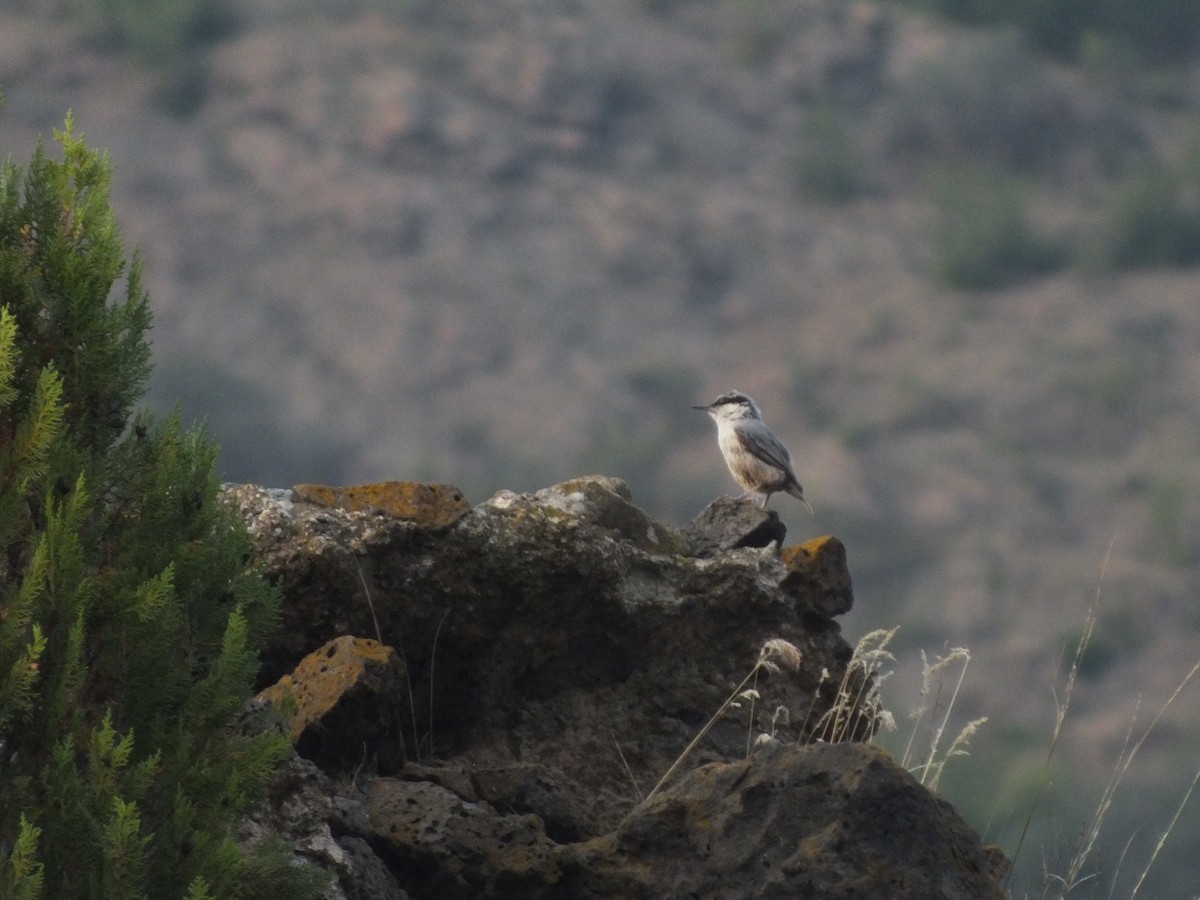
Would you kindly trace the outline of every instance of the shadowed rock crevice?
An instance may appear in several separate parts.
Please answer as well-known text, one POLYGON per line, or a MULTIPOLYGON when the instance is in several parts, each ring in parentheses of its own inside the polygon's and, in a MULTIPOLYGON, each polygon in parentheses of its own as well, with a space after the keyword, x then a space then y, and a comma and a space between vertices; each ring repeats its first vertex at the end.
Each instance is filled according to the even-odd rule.
POLYGON ((240 486, 227 489, 258 542, 260 565, 284 591, 284 627, 264 658, 270 685, 261 696, 283 710, 298 751, 321 766, 298 793, 323 798, 327 812, 306 817, 307 827, 337 835, 336 851, 265 809, 263 829, 274 828, 338 875, 338 896, 395 896, 361 893, 358 872, 390 871, 396 888, 412 898, 703 896, 989 897, 978 840, 956 816, 874 748, 857 745, 797 746, 829 709, 852 652, 833 617, 849 609, 853 597, 843 544, 830 536, 785 549, 776 515, 722 499, 682 532, 650 519, 616 479, 589 476, 525 496, 504 492, 471 509, 449 486, 384 485, 291 492, 240 486), (643 799, 754 667, 765 641, 781 637, 801 651, 797 671, 760 669, 749 685, 758 695, 726 713, 704 736, 672 779, 647 802, 643 799), (933 843, 915 872, 901 838, 920 834, 933 843), (919 893, 944 879, 977 893, 919 893), (767 741, 750 759, 746 750, 756 735, 767 741), (770 722, 780 706, 792 714, 770 722))

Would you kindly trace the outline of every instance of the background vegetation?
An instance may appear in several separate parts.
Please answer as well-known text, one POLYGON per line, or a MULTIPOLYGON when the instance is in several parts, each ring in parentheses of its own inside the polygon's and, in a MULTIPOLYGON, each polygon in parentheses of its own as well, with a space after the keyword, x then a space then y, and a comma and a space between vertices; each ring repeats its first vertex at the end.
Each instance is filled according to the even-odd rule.
MULTIPOLYGON (((113 199, 147 258, 159 358, 147 399, 165 413, 177 399, 222 442, 221 477, 275 484, 421 478, 454 482, 475 502, 502 488, 529 490, 590 470, 627 478, 638 502, 669 523, 683 524, 716 494, 733 492, 704 417, 686 408, 735 386, 753 394, 793 449, 816 517, 776 499, 794 539, 835 532, 848 546, 858 602, 843 622, 850 637, 899 624, 885 700, 900 718, 920 689, 919 652, 969 646, 973 661, 956 706, 966 721, 990 717, 940 785, 989 840, 1014 845, 1055 723, 1055 694, 1111 544, 1096 628, 1054 767, 1043 832, 1014 883, 1040 895, 1048 871, 1107 781, 1136 711, 1167 695, 1195 661, 1200 427, 1194 414, 1200 340, 1195 265, 1200 78, 1190 4, 945 4, 830 0, 382 2, 229 0, 230 27, 186 46, 203 89, 183 112, 162 103, 163 72, 138 53, 105 43, 72 3, 20 0, 0 11, 0 81, 11 94, 4 142, 22 157, 73 106, 118 162, 113 199)), ((1128 893, 1131 858, 1144 858, 1195 769, 1200 703, 1186 691, 1128 773, 1078 896, 1128 893)), ((1141 896, 1182 896, 1194 887, 1188 838, 1200 825, 1187 808, 1141 896)))
POLYGON ((199 430, 182 430, 177 416, 158 421, 134 410, 150 370, 149 307, 138 260, 127 261, 109 202, 108 159, 86 146, 68 121, 58 137, 62 161, 37 148, 26 170, 9 161, 0 173, 0 541, 4 562, 0 586, 0 896, 15 898, 227 898, 316 896, 316 882, 279 847, 240 845, 236 839, 239 822, 291 747, 286 735, 244 731, 234 721, 257 672, 256 646, 275 619, 279 597, 246 569, 252 547, 238 519, 216 501, 215 449, 199 430))
POLYGON ((914 5, 965 23, 991 25, 1010 25, 1019 29, 1038 49, 1075 62, 1087 53, 1133 51, 1146 63, 1177 62, 1186 58, 1200 46, 1200 10, 1186 0, 1151 0, 1145 3, 1132 4, 1116 0, 1017 0, 912 0, 914 5))

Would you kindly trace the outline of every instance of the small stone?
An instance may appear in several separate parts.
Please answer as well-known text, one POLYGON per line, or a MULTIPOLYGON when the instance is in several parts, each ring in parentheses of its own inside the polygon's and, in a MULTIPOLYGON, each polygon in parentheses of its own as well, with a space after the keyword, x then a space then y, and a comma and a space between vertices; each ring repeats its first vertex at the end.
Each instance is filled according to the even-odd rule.
POLYGON ((761 509, 755 502, 721 496, 708 505, 682 532, 691 556, 710 558, 728 550, 749 547, 766 547, 773 541, 781 543, 786 536, 786 528, 775 511, 761 509))
POLYGON ((1012 863, 1002 848, 996 845, 984 845, 982 849, 987 867, 994 880, 999 883, 1005 879, 1012 867, 1012 863))

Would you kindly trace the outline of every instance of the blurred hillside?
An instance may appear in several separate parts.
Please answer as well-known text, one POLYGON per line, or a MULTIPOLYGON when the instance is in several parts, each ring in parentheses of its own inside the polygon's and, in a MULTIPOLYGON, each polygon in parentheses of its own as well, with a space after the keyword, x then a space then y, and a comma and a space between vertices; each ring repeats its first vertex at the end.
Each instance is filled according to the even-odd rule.
MULTIPOLYGON (((418 0, 297 0, 86 4, 67 0, 11 0, 0 9, 0 151, 19 161, 72 110, 90 144, 109 148, 116 170, 113 198, 127 237, 141 248, 155 314, 156 402, 208 420, 228 479, 273 485, 394 479, 450 480, 477 503, 502 487, 528 491, 586 471, 625 477, 643 508, 681 525, 717 493, 733 493, 706 417, 687 408, 734 386, 751 393, 792 449, 816 518, 775 497, 794 538, 834 532, 848 544, 858 603, 846 622, 848 637, 900 624, 892 694, 903 741, 920 669, 918 651, 968 645, 974 655, 955 717, 991 719, 946 777, 947 792, 987 838, 1013 849, 1053 724, 1054 696, 1098 586, 1098 630, 1072 706, 1046 806, 1054 816, 1026 850, 1014 896, 1041 895, 1040 870, 1063 871, 1082 813, 1096 803, 1138 707, 1137 735, 1198 657, 1200 576, 1200 70, 1186 5, 1156 0, 1167 37, 1118 19, 1077 23, 1028 13, 1040 4, 852 3, 841 0, 503 0, 467 5, 418 0)), ((1200 687, 1177 700, 1142 751, 1104 826, 1098 876, 1071 896, 1126 894, 1200 762, 1200 687)), ((1200 816, 1185 811, 1142 896, 1191 896, 1200 816)))

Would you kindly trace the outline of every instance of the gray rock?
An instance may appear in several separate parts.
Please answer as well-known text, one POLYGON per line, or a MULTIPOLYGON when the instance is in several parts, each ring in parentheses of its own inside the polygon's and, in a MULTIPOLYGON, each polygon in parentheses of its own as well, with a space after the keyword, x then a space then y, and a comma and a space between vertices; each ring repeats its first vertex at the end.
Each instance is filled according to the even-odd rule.
MULTIPOLYGON (((433 528, 378 512, 335 509, 298 502, 283 504, 243 486, 234 494, 259 544, 262 566, 285 590, 284 629, 265 655, 267 673, 276 678, 314 648, 341 634, 379 634, 403 657, 412 693, 397 697, 412 760, 494 769, 536 763, 559 785, 561 808, 580 812, 549 817, 571 834, 598 835, 615 825, 670 764, 753 665, 764 640, 781 636, 802 649, 804 669, 792 677, 763 676, 758 686, 766 716, 778 705, 809 710, 825 669, 836 683, 851 652, 834 621, 814 613, 824 605, 821 597, 781 587, 791 573, 776 551, 742 548, 706 560, 664 550, 679 538, 635 509, 619 481, 593 478, 573 480, 534 495, 504 494, 476 507, 446 528, 433 528), (645 547, 649 527, 657 537, 653 553, 645 547)), ((717 727, 694 758, 695 764, 736 754, 746 743, 747 710, 717 727)))
POLYGON ((534 764, 520 764, 506 767, 476 769, 472 774, 472 782, 479 796, 496 808, 522 813, 536 813, 543 822, 547 834, 558 843, 568 843, 584 839, 586 835, 586 812, 574 803, 553 775, 542 766, 534 764))
POLYGON ((347 834, 345 810, 356 809, 355 821, 361 824, 365 819, 361 795, 353 783, 335 783, 312 763, 294 754, 283 766, 266 801, 247 818, 242 827, 241 840, 256 841, 271 837, 291 845, 297 861, 317 865, 333 877, 324 894, 325 900, 410 900, 387 867, 362 839, 347 834))
MULTIPOLYGON (((632 503, 632 496, 626 483, 619 479, 602 476, 587 476, 568 481, 537 492, 534 499, 548 508, 558 509, 571 517, 611 531, 645 552, 653 554, 681 554, 686 550, 679 534, 672 529, 655 521, 632 503)), ((512 503, 508 495, 501 500, 493 498, 489 504, 502 507, 512 503)))
POLYGON ((337 839, 343 850, 347 864, 347 870, 354 873, 354 877, 343 879, 340 885, 347 900, 410 900, 410 895, 398 887, 394 877, 364 839, 352 835, 337 839))
POLYGON ((690 555, 707 558, 728 550, 746 547, 765 547, 774 542, 781 545, 786 536, 786 528, 775 511, 762 509, 751 500, 741 500, 721 496, 708 505, 682 532, 690 555))
MULTIPOLYGON (((851 654, 832 616, 849 609, 853 598, 844 545, 829 535, 795 547, 720 547, 719 533, 743 542, 771 519, 747 504, 710 507, 706 559, 696 555, 704 528, 686 537, 637 510, 623 481, 588 476, 528 495, 505 492, 464 513, 402 517, 374 501, 385 496, 426 496, 403 485, 352 490, 310 488, 309 495, 374 498, 370 504, 321 504, 244 485, 227 489, 258 543, 261 566, 284 589, 284 628, 265 656, 268 675, 290 671, 311 649, 326 646, 298 670, 312 723, 326 720, 325 701, 357 696, 346 715, 397 722, 407 738, 408 759, 393 778, 346 771, 345 759, 372 757, 370 722, 319 728, 322 763, 343 777, 336 782, 298 758, 248 838, 274 832, 338 877, 329 899, 461 898, 795 897, 916 898, 1001 897, 992 874, 1003 869, 962 821, 878 750, 865 745, 800 745, 831 704, 851 654), (752 670, 766 640, 781 637, 800 650, 797 670, 760 671, 750 683, 757 696, 726 712, 688 755, 678 773, 647 802, 642 799, 752 670), (769 731, 774 737, 746 759, 750 736, 769 731), (328 666, 329 647, 346 649, 344 665, 328 666), (374 634, 380 643, 338 634, 374 634), (792 711, 772 727, 777 707, 792 711)), ((293 727, 270 718, 260 701, 245 717, 244 727, 293 727)), ((874 726, 868 716, 853 729, 854 737, 868 738, 874 726)))
POLYGON ((446 789, 431 783, 379 778, 368 789, 367 812, 369 828, 367 839, 381 851, 393 870, 400 873, 408 890, 420 897, 466 900, 494 897, 540 897, 558 878, 557 868, 551 859, 555 846, 545 835, 540 819, 531 815, 500 814, 488 804, 465 801, 446 789))
POLYGON ((883 751, 865 744, 783 745, 763 757, 702 767, 632 812, 610 836, 562 849, 557 860, 563 873, 559 896, 578 898, 643 897, 720 899, 804 898, 870 900, 1001 900, 1005 895, 990 874, 990 862, 977 837, 948 804, 929 793, 883 751))

